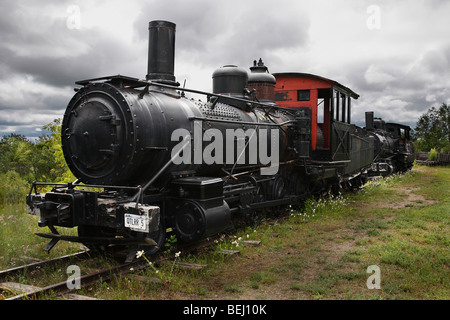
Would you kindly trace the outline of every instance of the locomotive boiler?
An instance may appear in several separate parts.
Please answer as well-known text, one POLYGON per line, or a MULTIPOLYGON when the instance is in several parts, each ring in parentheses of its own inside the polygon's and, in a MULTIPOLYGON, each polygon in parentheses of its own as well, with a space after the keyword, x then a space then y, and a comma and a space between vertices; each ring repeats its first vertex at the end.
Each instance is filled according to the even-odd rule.
POLYGON ((40 216, 39 227, 49 227, 51 232, 37 235, 51 239, 45 248, 48 252, 60 240, 81 242, 92 249, 112 245, 125 245, 130 249, 128 259, 133 259, 137 250, 156 252, 164 243, 167 231, 173 232, 181 242, 192 242, 231 229, 241 222, 254 223, 260 213, 278 209, 286 204, 299 205, 312 194, 361 185, 368 178, 375 157, 382 153, 373 146, 380 132, 355 126, 350 122, 351 100, 360 96, 336 82, 315 76, 296 73, 270 74, 261 59, 250 68, 250 73, 236 65, 225 65, 212 73, 212 93, 180 87, 174 75, 175 35, 176 25, 167 21, 150 21, 149 29, 148 71, 145 80, 119 75, 76 81, 79 85, 64 114, 61 133, 62 150, 68 166, 78 180, 66 184, 34 182, 27 198, 28 213, 40 216), (55 227, 78 227, 78 236, 61 235, 55 227), (315 87, 306 91, 304 77, 314 81, 315 87), (205 100, 195 100, 186 96, 191 93, 204 96, 205 100), (51 192, 39 193, 41 186, 52 186, 51 192))

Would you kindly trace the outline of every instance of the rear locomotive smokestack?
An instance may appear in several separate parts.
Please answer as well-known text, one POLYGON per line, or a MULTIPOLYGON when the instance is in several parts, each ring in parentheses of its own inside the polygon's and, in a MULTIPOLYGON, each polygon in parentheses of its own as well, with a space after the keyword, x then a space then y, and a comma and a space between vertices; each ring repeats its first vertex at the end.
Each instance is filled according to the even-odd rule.
POLYGON ((365 112, 366 130, 373 130, 374 128, 374 112, 365 112))
POLYGON ((172 84, 174 84, 175 80, 174 71, 175 43, 175 36, 176 26, 174 23, 166 21, 149 21, 149 38, 148 61, 148 72, 145 79, 172 84))

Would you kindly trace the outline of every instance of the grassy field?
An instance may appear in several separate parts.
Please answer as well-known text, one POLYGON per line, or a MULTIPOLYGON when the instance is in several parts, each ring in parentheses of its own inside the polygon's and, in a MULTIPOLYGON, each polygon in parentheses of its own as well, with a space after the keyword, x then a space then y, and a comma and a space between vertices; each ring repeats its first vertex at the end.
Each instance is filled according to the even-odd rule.
MULTIPOLYGON (((171 262, 142 271, 136 276, 121 277, 107 283, 101 281, 94 287, 83 289, 78 293, 105 299, 236 299, 304 300, 319 299, 335 300, 408 299, 445 300, 450 298, 449 246, 450 234, 450 168, 417 166, 407 174, 374 181, 368 184, 358 193, 335 197, 327 197, 308 201, 302 211, 291 210, 286 217, 265 221, 262 225, 240 231, 232 237, 221 240, 212 247, 193 255, 176 257, 178 261, 207 264, 208 268, 193 271, 181 270, 171 262), (377 266, 380 289, 368 289, 373 274, 367 272, 369 266, 377 266), (222 254, 221 249, 239 250, 240 254, 232 258, 222 254), (243 240, 261 240, 260 246, 246 245, 243 240), (144 281, 142 276, 162 279, 159 283, 144 281)), ((0 211, 0 265, 2 269, 17 264, 25 257, 43 258, 47 255, 41 250, 46 242, 34 236, 36 220, 23 214, 23 209, 11 209, 0 211)), ((64 245, 58 244, 50 255, 64 254, 80 250, 78 245, 64 245)), ((174 255, 176 250, 168 250, 166 255, 174 255)))
MULTIPOLYGON (((48 228, 38 228, 39 217, 26 214, 25 203, 21 205, 9 205, 0 209, 0 269, 5 269, 28 263, 36 259, 48 259, 80 251, 80 245, 61 242, 47 254, 43 249, 49 240, 36 236, 34 232, 50 232, 48 228)), ((76 235, 76 230, 70 229, 58 228, 64 234, 76 235)))

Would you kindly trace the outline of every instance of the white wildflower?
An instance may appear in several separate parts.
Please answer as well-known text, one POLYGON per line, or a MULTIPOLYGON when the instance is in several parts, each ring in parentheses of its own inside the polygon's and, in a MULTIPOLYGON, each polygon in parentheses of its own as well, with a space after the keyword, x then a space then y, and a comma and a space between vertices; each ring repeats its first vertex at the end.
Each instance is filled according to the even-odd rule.
POLYGON ((139 250, 141 251, 137 251, 136 256, 137 260, 138 259, 144 254, 144 250, 139 250))

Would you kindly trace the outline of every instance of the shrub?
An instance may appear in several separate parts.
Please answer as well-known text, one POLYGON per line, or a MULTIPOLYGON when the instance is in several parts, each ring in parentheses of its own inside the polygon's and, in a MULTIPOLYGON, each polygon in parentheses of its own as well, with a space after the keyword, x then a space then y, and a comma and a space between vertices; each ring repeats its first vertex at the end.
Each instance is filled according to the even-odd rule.
POLYGON ((437 159, 437 154, 438 154, 436 149, 434 148, 432 148, 429 153, 429 155, 428 160, 432 161, 436 161, 437 159))
POLYGON ((25 201, 25 197, 30 187, 29 183, 21 177, 17 172, 13 171, 7 171, 9 172, 0 175, 0 205, 17 204, 25 201))

